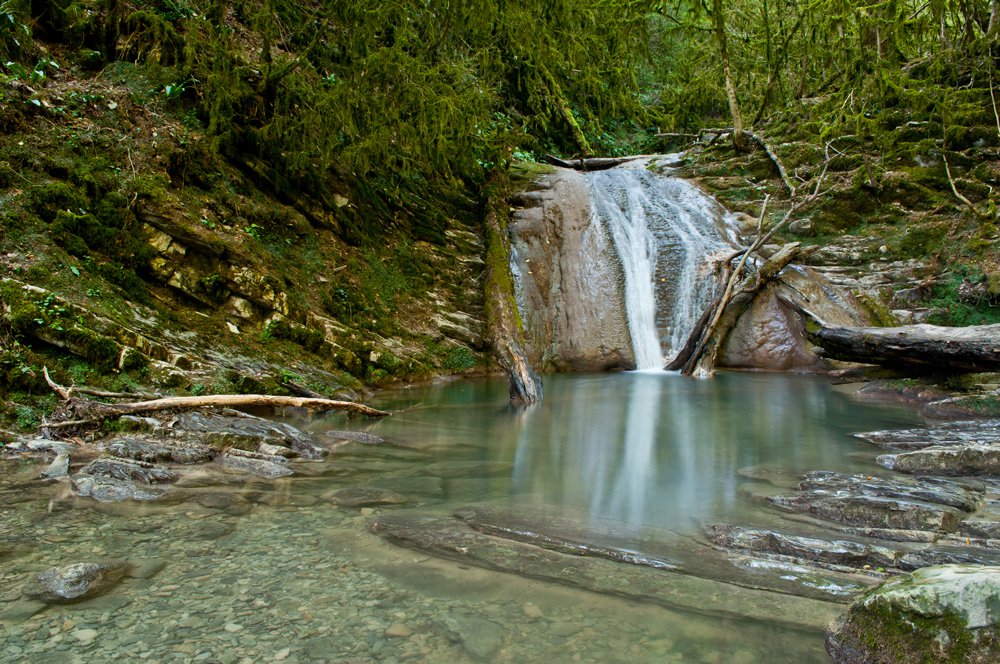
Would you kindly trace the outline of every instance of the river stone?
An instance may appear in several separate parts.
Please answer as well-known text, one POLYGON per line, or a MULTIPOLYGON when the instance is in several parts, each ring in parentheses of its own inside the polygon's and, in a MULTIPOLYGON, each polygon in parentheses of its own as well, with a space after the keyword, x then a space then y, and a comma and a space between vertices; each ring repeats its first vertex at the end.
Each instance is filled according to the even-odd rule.
POLYGON ((38 586, 31 591, 32 596, 51 603, 74 601, 93 597, 107 591, 121 580, 128 570, 130 565, 121 561, 95 563, 79 563, 60 568, 53 567, 39 574, 37 578, 38 586))
POLYGON ((960 445, 928 447, 918 450, 894 454, 878 455, 876 462, 888 468, 899 472, 941 475, 946 476, 975 476, 1000 474, 1000 444, 978 443, 969 443, 960 445))
POLYGON ((77 446, 67 442, 51 440, 40 438, 27 441, 26 446, 29 450, 39 452, 51 452, 60 455, 67 455, 77 450, 77 446))
POLYGON ((341 440, 359 442, 368 445, 377 445, 385 443, 386 439, 378 435, 362 431, 343 431, 336 430, 323 432, 324 437, 336 440, 341 440))
POLYGON ((42 478, 51 479, 56 479, 68 476, 69 470, 69 456, 66 454, 59 454, 53 461, 40 475, 42 478))
POLYGON ((371 487, 355 486, 324 494, 321 498, 329 501, 336 505, 344 507, 362 507, 405 504, 408 500, 405 496, 390 490, 371 487))
POLYGON ((485 661, 490 659, 500 648, 503 644, 504 630, 502 626, 492 621, 483 618, 454 613, 437 620, 437 624, 446 637, 455 642, 460 643, 467 652, 475 658, 485 661))
POLYGON ((925 568, 890 580, 865 594, 853 604, 845 616, 828 632, 826 644, 828 651, 837 664, 895 664, 901 662, 962 662, 968 664, 985 664, 1000 660, 1000 567, 950 565, 925 568))
POLYGON ((223 453, 216 458, 217 462, 228 468, 249 473, 258 476, 271 479, 291 475, 295 472, 287 466, 287 461, 284 457, 250 452, 233 448, 223 453))
POLYGON ((152 463, 157 462, 170 462, 182 464, 202 463, 210 461, 215 455, 216 451, 210 447, 202 444, 179 441, 165 443, 132 437, 123 437, 103 443, 100 447, 106 453, 116 457, 152 463))
POLYGON ((219 449, 232 446, 249 449, 255 449, 262 443, 272 444, 290 448, 306 459, 319 459, 325 455, 325 450, 317 446, 308 435, 290 425, 244 414, 236 415, 210 415, 197 412, 181 414, 174 420, 169 430, 176 435, 194 436, 195 440, 206 442, 219 449))
POLYGON ((165 468, 159 467, 147 462, 110 458, 101 458, 93 461, 81 470, 82 474, 98 477, 109 478, 126 481, 140 482, 144 484, 150 484, 162 482, 169 482, 175 479, 174 473, 165 468))
POLYGON ((105 477, 98 477, 82 474, 78 474, 71 478, 73 489, 78 496, 85 497, 90 497, 100 502, 113 502, 127 500, 146 501, 161 499, 166 494, 161 490, 146 486, 139 486, 135 482, 105 477))

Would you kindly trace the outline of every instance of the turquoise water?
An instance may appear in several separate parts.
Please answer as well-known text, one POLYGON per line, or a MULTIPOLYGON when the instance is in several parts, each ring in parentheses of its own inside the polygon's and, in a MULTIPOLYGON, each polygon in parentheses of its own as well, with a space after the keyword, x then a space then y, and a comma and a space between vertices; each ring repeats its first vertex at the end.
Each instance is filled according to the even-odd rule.
POLYGON ((859 404, 815 377, 763 374, 725 374, 701 382, 666 374, 547 376, 544 403, 527 411, 506 408, 506 385, 500 380, 462 381, 384 392, 370 403, 401 412, 376 422, 341 417, 287 418, 321 437, 327 430, 360 429, 387 438, 387 445, 336 442, 327 461, 297 465, 298 475, 273 481, 230 478, 224 486, 187 479, 182 503, 102 505, 74 498, 51 486, 10 487, 38 473, 38 466, 4 465, 0 494, 0 662, 262 662, 266 661, 435 662, 823 662, 822 626, 793 630, 759 615, 739 621, 698 612, 696 596, 689 598, 692 610, 673 610, 453 562, 390 545, 368 531, 369 520, 383 514, 447 512, 469 503, 570 514, 604 524, 612 520, 623 536, 652 527, 696 535, 701 520, 759 524, 779 518, 751 498, 761 473, 780 481, 809 470, 875 471, 873 451, 849 436, 850 432, 917 423, 915 413, 897 406, 859 404), (19 597, 33 576, 49 566, 108 558, 163 565, 150 578, 126 579, 105 596, 72 605, 40 608, 19 597), (339 488, 388 487, 409 499, 406 505, 359 509, 334 506, 329 497, 339 488))

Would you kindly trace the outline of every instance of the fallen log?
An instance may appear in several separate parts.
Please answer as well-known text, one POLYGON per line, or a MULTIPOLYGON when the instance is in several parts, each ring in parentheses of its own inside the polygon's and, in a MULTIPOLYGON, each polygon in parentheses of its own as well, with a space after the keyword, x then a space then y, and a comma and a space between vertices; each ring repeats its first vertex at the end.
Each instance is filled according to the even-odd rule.
POLYGON ((1000 371, 1000 324, 956 328, 923 324, 883 328, 827 326, 813 319, 806 326, 806 338, 821 349, 824 356, 833 359, 940 373, 971 373, 1000 371))
POLYGON ((584 171, 605 170, 640 158, 644 155, 636 155, 624 157, 606 157, 582 158, 571 160, 565 160, 550 154, 546 154, 546 160, 553 165, 576 170, 584 171))
POLYGON ((244 408, 251 407, 269 407, 278 408, 291 407, 322 411, 338 410, 370 417, 383 417, 392 414, 355 402, 315 398, 252 394, 233 394, 167 397, 135 402, 108 404, 74 396, 75 389, 62 386, 53 382, 45 366, 42 371, 49 386, 62 397, 68 406, 63 412, 74 414, 73 419, 46 423, 48 429, 54 429, 83 426, 116 417, 170 410, 191 410, 214 407, 244 408))

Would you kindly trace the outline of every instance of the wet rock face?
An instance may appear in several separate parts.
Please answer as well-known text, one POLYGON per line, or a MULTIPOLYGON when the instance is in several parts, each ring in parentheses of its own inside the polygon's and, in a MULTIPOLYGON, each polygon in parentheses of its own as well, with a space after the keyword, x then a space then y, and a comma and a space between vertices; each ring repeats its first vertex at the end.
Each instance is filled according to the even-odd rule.
POLYGON ((169 482, 175 480, 175 475, 168 469, 146 462, 109 458, 95 459, 80 471, 84 475, 150 484, 162 482, 169 482))
POLYGON ((262 443, 287 447, 298 453, 304 459, 319 459, 326 453, 323 449, 315 445, 310 437, 294 427, 285 424, 247 415, 232 416, 226 415, 208 415, 196 412, 182 414, 171 422, 171 429, 178 435, 192 437, 204 444, 209 444, 217 448, 233 446, 245 449, 255 449, 262 443))
POLYGON ((216 451, 207 445, 187 443, 167 443, 152 441, 131 437, 127 437, 109 441, 101 445, 101 450, 116 457, 151 463, 162 462, 169 462, 181 464, 201 463, 209 461, 214 457, 216 451))
POLYGON ((888 468, 904 473, 921 474, 925 473, 946 476, 967 476, 1000 475, 1000 443, 991 444, 972 443, 962 445, 948 446, 934 446, 914 451, 881 455, 876 458, 876 462, 888 468))
POLYGON ((925 568, 904 576, 895 578, 862 596, 827 635, 827 650, 837 664, 894 664, 900 662, 961 662, 971 664, 984 664, 1000 660, 1000 567, 950 565, 925 568))
POLYGON ((617 256, 611 239, 599 224, 591 223, 589 190, 584 176, 576 171, 559 169, 542 179, 540 190, 523 193, 518 201, 525 207, 514 212, 509 228, 519 310, 523 319, 529 361, 539 370, 598 371, 619 368, 632 369, 635 365, 624 309, 624 287, 617 256))
POLYGON ((164 490, 142 485, 130 480, 122 480, 109 477, 103 477, 81 474, 71 477, 73 489, 76 494, 81 497, 89 497, 101 502, 114 502, 126 500, 143 501, 158 500, 166 494, 164 490))
POLYGON ((60 568, 52 567, 37 576, 37 587, 32 590, 31 594, 41 600, 52 603, 67 602, 89 598, 105 592, 119 582, 129 569, 129 565, 123 562, 79 563, 60 568))

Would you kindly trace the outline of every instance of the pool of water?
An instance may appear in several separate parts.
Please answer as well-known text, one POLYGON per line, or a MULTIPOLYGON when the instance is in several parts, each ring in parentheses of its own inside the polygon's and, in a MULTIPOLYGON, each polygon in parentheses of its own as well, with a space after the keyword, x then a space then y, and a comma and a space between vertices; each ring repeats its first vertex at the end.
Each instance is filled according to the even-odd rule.
POLYGON ((459 381, 381 393, 371 404, 400 412, 376 422, 332 416, 288 419, 320 437, 328 430, 359 429, 387 438, 384 445, 338 444, 325 462, 297 464, 298 475, 274 481, 237 479, 221 486, 189 482, 187 500, 177 504, 100 504, 70 497, 51 486, 9 489, 38 472, 37 466, 6 465, 0 488, 0 662, 132 661, 177 662, 348 661, 356 662, 825 662, 821 629, 790 629, 761 616, 740 620, 631 601, 444 560, 389 544, 367 530, 368 521, 385 512, 445 513, 469 503, 571 514, 582 522, 613 523, 624 536, 654 528, 695 535, 704 520, 756 524, 776 518, 751 497, 754 474, 784 476, 816 469, 875 473, 874 452, 849 433, 919 423, 916 413, 899 406, 860 404, 815 377, 766 374, 724 374, 701 382, 659 372, 546 377, 544 403, 524 411, 506 407, 506 384, 498 380, 459 381), (108 595, 72 605, 39 608, 18 597, 32 576, 51 565, 122 557, 160 571, 148 578, 126 579, 108 595), (355 486, 392 488, 411 500, 403 507, 343 508, 330 503, 331 491, 355 486))

